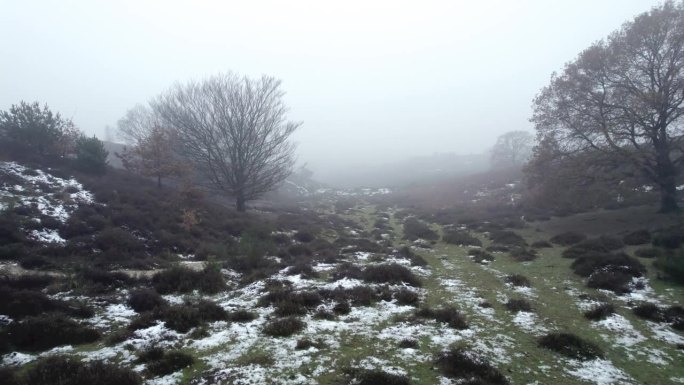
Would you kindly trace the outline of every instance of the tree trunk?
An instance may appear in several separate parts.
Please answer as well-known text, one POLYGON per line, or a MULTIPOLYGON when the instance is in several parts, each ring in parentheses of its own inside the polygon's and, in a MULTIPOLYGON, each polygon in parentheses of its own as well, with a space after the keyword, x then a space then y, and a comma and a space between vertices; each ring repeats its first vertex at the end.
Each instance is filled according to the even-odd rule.
POLYGON ((677 192, 675 183, 673 178, 668 182, 660 185, 661 195, 661 199, 660 208, 659 212, 664 213, 670 213, 679 211, 679 207, 677 201, 677 192))
POLYGON ((679 211, 679 207, 677 201, 676 178, 677 174, 677 169, 670 158, 669 151, 656 143, 657 159, 657 184, 659 185, 661 196, 661 203, 659 212, 664 213, 670 213, 679 211))
POLYGON ((162 185, 161 180, 161 175, 157 175, 157 185, 158 189, 161 189, 162 185))
POLYGON ((236 194, 236 208, 238 212, 245 212, 246 210, 245 200, 244 195, 241 191, 236 194))

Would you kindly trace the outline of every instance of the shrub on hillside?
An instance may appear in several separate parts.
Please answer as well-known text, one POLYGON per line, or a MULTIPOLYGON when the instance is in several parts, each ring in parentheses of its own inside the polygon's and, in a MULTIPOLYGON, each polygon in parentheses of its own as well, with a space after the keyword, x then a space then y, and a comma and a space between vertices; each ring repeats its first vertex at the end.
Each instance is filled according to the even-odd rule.
POLYGON ((615 309, 613 305, 609 303, 604 303, 597 305, 592 308, 584 313, 585 318, 590 320, 597 321, 602 320, 615 313, 615 309))
POLYGON ((514 247, 509 251, 509 256, 516 261, 521 262, 528 262, 536 259, 537 257, 536 251, 532 249, 528 249, 524 247, 514 247))
POLYGON ((128 299, 128 305, 135 311, 139 313, 153 310, 158 307, 166 305, 166 301, 153 289, 143 288, 131 292, 128 299))
POLYGON ((250 322, 258 318, 258 314, 244 309, 240 309, 228 312, 227 316, 227 320, 240 323, 245 322, 250 322))
POLYGON ((403 283, 417 287, 421 287, 421 280, 409 269, 401 265, 394 263, 387 264, 369 265, 362 270, 362 279, 367 282, 376 283, 400 284, 403 283))
POLYGON ((76 345, 94 342, 100 338, 100 334, 95 330, 83 325, 77 323, 70 319, 58 314, 47 314, 34 317, 29 317, 20 322, 12 322, 5 329, 2 337, 0 339, 4 339, 17 349, 22 351, 37 352, 63 345, 76 345))
POLYGON ((78 288, 91 293, 102 293, 128 286, 133 280, 127 274, 120 272, 113 272, 91 267, 85 267, 78 270, 75 276, 75 284, 78 288))
POLYGON ((519 274, 512 274, 514 275, 509 275, 505 277, 505 282, 509 283, 514 286, 523 287, 531 287, 530 282, 528 278, 523 275, 519 274))
POLYGON ((550 242, 563 246, 569 246, 580 242, 586 239, 586 235, 571 231, 567 231, 569 232, 560 233, 550 238, 550 242))
POLYGON ((146 363, 146 371, 155 376, 164 376, 176 372, 193 364, 195 360, 192 356, 181 351, 170 351, 166 352, 160 349, 153 351, 151 355, 150 352, 143 353, 139 358, 139 362, 146 363))
POLYGON ((527 244, 523 237, 512 231, 504 230, 497 230, 490 232, 489 237, 492 241, 494 243, 512 246, 524 247, 528 245, 527 244))
POLYGON ((304 243, 308 243, 312 242, 315 238, 315 237, 312 233, 308 231, 301 230, 295 233, 293 238, 298 241, 304 243))
POLYGON ((587 282, 587 286, 591 288, 610 290, 618 294, 630 293, 631 289, 630 285, 632 281, 632 276, 630 273, 619 267, 609 266, 591 274, 587 282))
POLYGON ((593 273, 609 267, 629 274, 634 277, 640 277, 647 270, 638 260, 623 253, 612 254, 602 253, 592 253, 576 259, 571 265, 571 267, 577 275, 584 277, 588 277, 593 273))
POLYGON ((435 362, 436 366, 445 377, 457 379, 460 383, 467 384, 508 385, 509 383, 505 376, 483 358, 471 352, 459 348, 446 351, 439 354, 435 362))
POLYGON ((25 382, 29 384, 52 385, 90 385, 94 384, 103 385, 138 385, 142 384, 142 380, 139 375, 130 369, 117 365, 105 363, 101 361, 80 362, 72 358, 57 356, 50 356, 42 359, 29 367, 25 374, 25 382))
POLYGON ((473 236, 468 232, 464 230, 455 230, 446 230, 442 237, 442 241, 446 243, 463 246, 474 246, 481 247, 482 243, 479 239, 473 236))
POLYGON ((0 286, 0 298, 3 298, 0 302, 0 313, 8 316, 16 320, 22 319, 28 316, 36 316, 47 313, 58 312, 66 314, 74 317, 87 318, 92 317, 94 313, 92 309, 83 303, 72 301, 67 301, 52 299, 48 297, 43 293, 39 291, 25 290, 17 290, 4 286, 0 286))
POLYGON ((420 299, 418 295, 413 291, 404 288, 401 289, 393 294, 393 298, 396 300, 399 305, 406 305, 415 306, 419 303, 420 299))
POLYGON ((556 352, 568 357, 581 360, 585 360, 603 357, 603 352, 598 346, 573 334, 567 333, 552 333, 541 337, 538 341, 539 346, 556 352))
POLYGON ((532 306, 530 302, 524 299, 510 299, 506 302, 505 306, 509 311, 516 312, 532 312, 532 306))
POLYGON ((577 258, 587 254, 596 252, 605 253, 621 249, 624 245, 622 241, 616 238, 602 236, 597 238, 587 239, 568 248, 561 254, 565 258, 577 258))
POLYGON ((623 237, 623 243, 627 245, 640 245, 647 244, 651 242, 651 235, 648 230, 642 229, 644 230, 639 230, 631 232, 627 234, 623 237))
POLYGON ((412 266, 427 266, 428 264, 426 260, 421 256, 412 251, 409 247, 404 246, 399 249, 397 254, 400 258, 404 258, 409 260, 412 266))
POLYGON ((409 378, 404 375, 392 374, 379 369, 347 369, 345 372, 344 382, 340 382, 341 384, 356 385, 407 385, 410 383, 409 378))
POLYGON ((333 242, 333 246, 339 248, 344 253, 367 252, 374 253, 382 251, 382 247, 377 243, 365 238, 350 238, 342 237, 337 239, 333 242))
POLYGON ((403 227, 404 239, 412 241, 418 239, 431 240, 435 240, 439 239, 439 235, 433 230, 427 224, 415 217, 409 217, 404 220, 403 227))
POLYGON ((180 293, 187 293, 198 289, 201 293, 213 294, 217 293, 225 288, 225 280, 218 267, 210 264, 201 271, 195 271, 185 267, 180 266, 176 266, 156 274, 152 277, 152 283, 157 292, 162 294, 166 294, 175 292, 180 293))
POLYGON ((532 243, 531 246, 533 248, 539 249, 540 248, 552 248, 553 246, 552 244, 544 240, 540 240, 532 243))
POLYGON ((430 319, 434 320, 438 322, 445 323, 450 327, 456 329, 467 329, 468 325, 464 316, 453 306, 446 306, 439 308, 431 308, 427 307, 419 309, 415 312, 415 316, 419 318, 430 319))
POLYGON ((74 160, 74 166, 81 171, 94 174, 104 174, 107 169, 107 158, 109 154, 106 150, 102 141, 101 141, 95 136, 91 137, 81 136, 76 142, 75 150, 76 156, 74 160))
POLYGON ((474 262, 482 264, 486 264, 491 262, 495 260, 495 257, 491 254, 481 249, 473 248, 468 250, 467 255, 471 257, 474 262))
POLYGON ((42 289, 55 282, 56 280, 54 276, 43 274, 23 274, 16 276, 10 276, 0 277, 0 287, 5 286, 12 289, 19 290, 29 290, 42 289))
POLYGON ((270 321, 265 324, 262 330, 263 333, 274 337, 286 337, 299 332, 304 328, 305 324, 304 322, 296 318, 292 317, 288 317, 286 318, 280 318, 274 319, 270 321))
POLYGON ((639 317, 645 319, 656 322, 662 322, 665 318, 662 309, 654 303, 643 303, 633 308, 633 313, 639 317))

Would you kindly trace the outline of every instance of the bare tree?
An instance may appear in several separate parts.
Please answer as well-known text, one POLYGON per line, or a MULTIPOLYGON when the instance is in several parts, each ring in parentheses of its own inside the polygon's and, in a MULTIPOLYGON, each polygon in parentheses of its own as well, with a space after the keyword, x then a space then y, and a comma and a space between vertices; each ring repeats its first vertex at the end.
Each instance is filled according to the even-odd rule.
POLYGON ((567 157, 587 151, 596 151, 604 154, 606 160, 630 164, 660 188, 661 197, 661 212, 677 211, 676 179, 680 172, 684 158, 683 114, 684 90, 684 4, 669 1, 626 23, 604 41, 597 42, 580 54, 576 60, 568 64, 560 75, 554 75, 549 86, 545 87, 533 102, 534 112, 532 119, 536 127, 540 141, 549 138, 558 144, 557 150, 567 157))
POLYGON ((528 161, 532 154, 535 138, 531 133, 524 131, 510 131, 498 137, 497 141, 490 153, 490 160, 492 167, 498 168, 514 166, 521 166, 528 161))
POLYGON ((177 142, 174 131, 163 128, 160 120, 151 109, 141 105, 136 105, 133 109, 129 110, 124 118, 118 121, 119 135, 128 145, 122 152, 116 154, 121 160, 124 168, 132 172, 148 177, 154 177, 157 181, 157 187, 162 188, 162 178, 183 176, 187 173, 187 164, 176 154, 175 149, 177 142))
POLYGON ((280 89, 280 80, 265 76, 255 80, 229 73, 212 77, 200 82, 191 82, 184 85, 179 84, 152 102, 154 111, 160 116, 164 125, 174 130, 178 136, 179 150, 210 183, 211 187, 235 197, 237 211, 244 211, 246 201, 255 199, 274 188, 289 176, 294 160, 294 145, 287 140, 300 124, 285 120, 287 109, 283 101, 284 94, 280 89))

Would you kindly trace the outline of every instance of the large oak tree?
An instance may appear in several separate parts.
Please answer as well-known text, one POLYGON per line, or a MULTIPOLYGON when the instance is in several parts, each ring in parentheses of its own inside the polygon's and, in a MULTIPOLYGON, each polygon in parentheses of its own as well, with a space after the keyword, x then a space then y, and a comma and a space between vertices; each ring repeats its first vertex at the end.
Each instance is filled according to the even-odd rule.
POLYGON ((533 102, 534 112, 532 119, 540 141, 553 140, 558 156, 571 157, 589 152, 604 154, 596 158, 606 162, 627 163, 658 187, 661 195, 661 212, 678 211, 676 184, 684 160, 683 109, 684 95, 684 7, 682 3, 667 2, 628 22, 604 40, 595 43, 566 65, 562 73, 553 75, 550 84, 542 90, 533 102))
POLYGON ((288 139, 300 124, 286 120, 287 108, 283 100, 284 93, 280 88, 281 82, 275 78, 264 76, 256 80, 229 73, 208 78, 204 81, 179 84, 152 102, 152 107, 164 126, 174 131, 179 144, 179 152, 210 182, 210 186, 235 197, 237 211, 245 211, 245 202, 252 200, 273 189, 289 176, 294 160, 294 146, 288 139))

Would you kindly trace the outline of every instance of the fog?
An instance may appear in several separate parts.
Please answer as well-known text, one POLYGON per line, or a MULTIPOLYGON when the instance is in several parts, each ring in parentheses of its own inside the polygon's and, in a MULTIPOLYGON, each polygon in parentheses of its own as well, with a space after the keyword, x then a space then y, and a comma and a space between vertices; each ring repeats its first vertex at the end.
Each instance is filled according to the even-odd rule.
POLYGON ((293 138, 298 144, 298 163, 307 163, 318 179, 332 181, 338 176, 430 154, 478 154, 486 151, 501 133, 513 130, 530 130, 531 99, 556 71, 594 41, 601 39, 637 14, 646 11, 659 2, 642 0, 518 1, 150 1, 2 1, 0 20, 2 43, 0 110, 20 101, 40 101, 73 120, 84 131, 106 140, 114 139, 111 129, 128 109, 164 91, 175 82, 201 78, 228 70, 251 76, 266 74, 282 79, 291 119, 304 122, 293 138))

